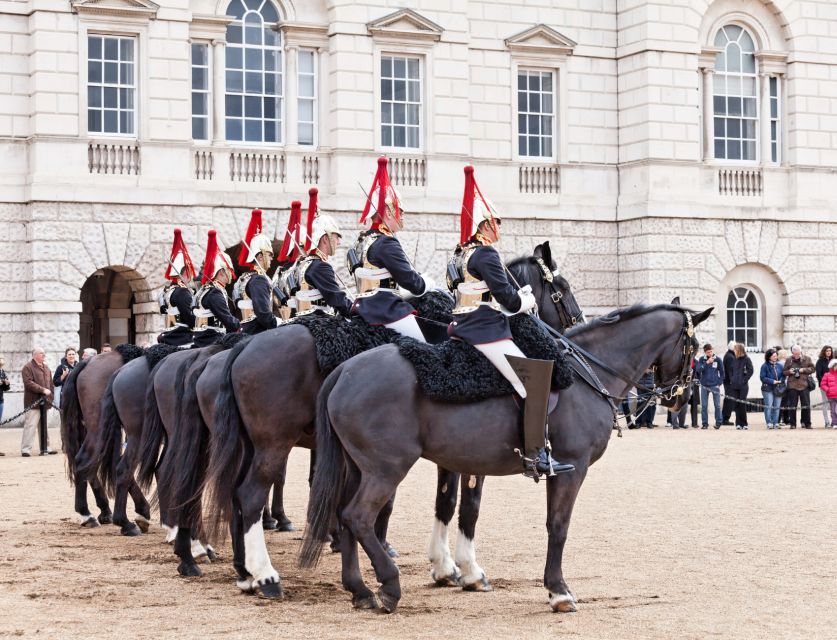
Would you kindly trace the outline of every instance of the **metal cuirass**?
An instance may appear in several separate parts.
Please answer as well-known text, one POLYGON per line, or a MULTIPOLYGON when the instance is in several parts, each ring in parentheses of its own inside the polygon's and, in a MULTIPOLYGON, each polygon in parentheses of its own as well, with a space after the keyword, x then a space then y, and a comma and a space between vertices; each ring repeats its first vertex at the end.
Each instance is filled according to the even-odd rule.
POLYGON ((469 260, 479 245, 466 247, 455 255, 449 264, 448 273, 448 286, 453 291, 456 303, 453 313, 460 314, 472 312, 482 305, 497 306, 485 281, 480 279, 472 274, 467 267, 469 260))
POLYGON ((224 330, 220 322, 209 309, 204 308, 202 304, 204 296, 216 286, 210 282, 202 286, 195 298, 194 312, 195 318, 195 325, 194 330, 199 331, 208 328, 219 330, 224 330))
POLYGON ((364 297, 372 295, 381 289, 393 290, 397 288, 388 269, 374 266, 368 259, 368 251, 381 234, 374 233, 360 237, 353 250, 359 258, 359 265, 353 270, 358 297, 364 297))
POLYGON ((241 312, 242 318, 242 322, 248 322, 255 318, 252 301, 247 294, 246 290, 246 286, 250 279, 254 274, 251 272, 243 274, 233 287, 233 300, 236 306, 241 312))

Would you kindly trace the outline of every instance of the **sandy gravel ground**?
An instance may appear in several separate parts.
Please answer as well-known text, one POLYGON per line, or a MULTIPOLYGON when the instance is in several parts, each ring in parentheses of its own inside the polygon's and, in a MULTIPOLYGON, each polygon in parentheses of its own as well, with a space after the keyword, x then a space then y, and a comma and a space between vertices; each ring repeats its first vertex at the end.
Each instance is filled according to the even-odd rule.
MULTIPOLYGON (((389 616, 353 611, 347 594, 340 589, 339 556, 328 554, 315 572, 301 572, 294 565, 300 534, 267 534, 273 562, 284 578, 285 602, 269 602, 239 593, 233 583, 228 543, 220 546, 222 561, 204 567, 204 578, 185 580, 176 576, 174 558, 157 527, 141 538, 123 539, 113 526, 84 531, 77 526, 61 457, 18 458, 20 430, 0 430, 0 504, 0 637, 239 638, 556 638, 837 638, 837 430, 767 431, 761 425, 747 432, 656 429, 626 432, 591 470, 577 503, 564 561, 566 579, 580 600, 580 612, 571 615, 550 613, 542 583, 546 539, 544 487, 520 477, 488 480, 478 530, 478 557, 495 588, 488 594, 431 587, 426 552, 435 486, 435 468, 422 460, 399 490, 389 538, 399 550, 404 595, 397 613, 389 616)), ((302 526, 306 499, 307 451, 293 453, 286 499, 289 516, 302 526)))

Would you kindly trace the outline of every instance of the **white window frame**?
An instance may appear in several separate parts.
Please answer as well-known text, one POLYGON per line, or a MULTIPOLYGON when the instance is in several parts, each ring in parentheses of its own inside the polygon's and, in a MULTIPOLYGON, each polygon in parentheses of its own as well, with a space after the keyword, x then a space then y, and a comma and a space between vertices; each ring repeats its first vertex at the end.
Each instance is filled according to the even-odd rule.
MULTIPOLYGON (((317 148, 319 145, 319 137, 318 133, 319 125, 319 83, 320 79, 319 66, 319 53, 317 49, 309 48, 299 48, 297 52, 296 76, 297 88, 296 96, 297 104, 296 112, 297 116, 295 124, 297 134, 296 138, 299 145, 308 148, 317 148), (312 54, 312 73, 304 75, 311 75, 313 78, 313 96, 300 96, 300 84, 301 76, 299 56, 300 53, 312 54), (302 101, 308 101, 312 102, 312 120, 310 123, 313 129, 312 143, 304 143, 300 142, 299 133, 299 126, 302 122, 300 118, 300 105, 302 101)), ((310 121, 305 121, 306 125, 310 121)))
POLYGON ((566 76, 566 55, 562 58, 531 54, 525 55, 513 52, 511 70, 511 110, 512 116, 510 126, 512 160, 526 165, 539 164, 557 164, 568 155, 568 125, 564 106, 567 102, 567 83, 562 81, 566 76), (546 72, 552 71, 553 77, 553 134, 552 154, 547 157, 527 156, 519 154, 518 121, 518 93, 517 89, 518 75, 521 70, 536 70, 546 72))
POLYGON ((205 93, 207 97, 207 111, 206 115, 207 123, 207 135, 206 139, 196 139, 192 133, 191 140, 196 145, 209 145, 213 140, 215 133, 213 129, 214 113, 214 52, 212 43, 209 41, 194 39, 190 41, 190 127, 193 127, 195 115, 191 111, 192 104, 191 102, 194 93, 205 93), (195 66, 192 60, 192 46, 197 45, 206 47, 207 55, 205 68, 207 72, 207 90, 195 90, 192 85, 193 80, 192 75, 195 66))
MULTIPOLYGON (((518 66, 513 81, 513 89, 516 111, 514 117, 514 122, 517 133, 515 140, 515 147, 519 158, 528 162, 545 162, 554 163, 556 159, 558 110, 557 105, 557 71, 553 68, 549 68, 525 66, 518 66), (522 135, 528 138, 532 136, 520 132, 519 122, 520 112, 519 107, 520 89, 518 85, 521 73, 529 74, 535 72, 540 73, 543 80, 543 74, 550 74, 552 83, 551 95, 552 107, 549 112, 541 111, 537 113, 526 111, 527 115, 552 116, 552 129, 550 134, 551 142, 551 152, 547 155, 540 154, 536 156, 525 154, 520 154, 520 139, 522 135)), ((527 87, 525 91, 527 96, 531 93, 527 87)), ((540 89, 538 92, 541 96, 545 93, 540 89)), ((542 140, 544 135, 537 136, 542 140)))
POLYGON ((776 165, 780 165, 783 161, 782 112, 783 105, 782 98, 782 78, 780 75, 772 74, 767 76, 768 89, 767 94, 769 102, 768 109, 770 137, 770 154, 769 163, 776 165), (772 92, 772 88, 774 81, 776 88, 776 95, 774 96, 772 92), (776 156, 774 160, 773 156, 773 147, 774 143, 776 147, 776 156), (775 118, 773 115, 773 106, 775 100, 776 112, 775 118), (774 139, 773 132, 773 127, 774 123, 776 128, 776 134, 774 139))
MULTIPOLYGON (((749 352, 760 352, 762 349, 763 338, 764 308, 764 303, 757 289, 746 284, 737 284, 729 289, 726 296, 725 307, 726 316, 725 321, 727 341, 735 340, 734 334, 735 330, 741 330, 745 331, 745 340, 741 341, 745 346, 745 350, 749 352), (756 305, 755 310, 756 314, 756 345, 750 347, 746 343, 746 331, 753 329, 747 325, 740 327, 734 326, 730 326, 728 315, 730 311, 735 312, 736 306, 729 307, 729 298, 732 294, 736 296, 737 301, 744 300, 735 293, 737 289, 742 289, 748 293, 752 294, 756 301, 756 305)), ((754 310, 749 307, 745 310, 754 310)))
MULTIPOLYGON (((280 82, 281 92, 279 96, 280 102, 278 110, 279 118, 278 127, 279 141, 249 141, 245 139, 246 115, 246 107, 242 102, 242 116, 238 119, 242 119, 242 140, 231 140, 227 134, 227 120, 226 99, 228 95, 249 96, 246 92, 246 75, 244 77, 241 92, 231 92, 227 80, 228 68, 226 64, 226 55, 230 48, 237 48, 246 49, 244 20, 233 19, 230 24, 236 23, 242 25, 242 43, 232 43, 226 38, 225 62, 223 72, 225 84, 223 100, 224 110, 222 121, 223 131, 219 137, 226 144, 239 147, 264 148, 284 148, 287 143, 287 85, 288 81, 287 72, 288 67, 287 62, 288 53, 284 36, 281 30, 277 30, 278 43, 275 47, 266 45, 262 42, 261 50, 271 49, 280 53, 280 59, 277 71, 280 75, 280 82)), ((269 0, 277 12, 280 22, 272 25, 281 24, 282 16, 281 7, 269 0)), ((242 70, 246 74, 246 54, 242 53, 242 70)), ((230 0, 225 0, 223 7, 225 13, 230 4, 230 0)), ((257 95, 263 100, 267 95, 262 94, 248 94, 253 97, 257 95)), ((271 23, 264 21, 265 28, 270 28, 271 23)), ((264 115, 261 120, 264 127, 264 115)))
MULTIPOLYGON (((377 126, 376 137, 380 150, 400 154, 419 154, 424 152, 427 107, 425 86, 426 68, 426 62, 423 55, 418 55, 413 53, 382 51, 376 63, 376 87, 377 91, 376 102, 377 126), (418 77, 420 95, 418 106, 418 146, 414 147, 406 146, 384 145, 383 140, 383 105, 384 101, 381 88, 383 78, 381 67, 384 58, 399 58, 409 60, 418 60, 418 77)), ((408 76, 405 76, 405 82, 409 83, 408 76)), ((395 104, 394 98, 390 103, 395 104)), ((405 105, 411 104, 405 101, 405 105)))

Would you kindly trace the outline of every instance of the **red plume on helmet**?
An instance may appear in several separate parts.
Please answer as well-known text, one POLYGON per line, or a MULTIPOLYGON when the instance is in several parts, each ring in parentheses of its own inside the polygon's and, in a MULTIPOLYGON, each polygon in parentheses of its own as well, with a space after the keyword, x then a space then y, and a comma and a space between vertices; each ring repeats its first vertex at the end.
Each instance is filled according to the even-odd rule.
POLYGON ((304 249, 306 253, 311 250, 313 227, 318 208, 318 190, 316 187, 312 187, 309 191, 309 202, 307 215, 306 234, 304 249))
POLYGON ((378 168, 364 206, 359 222, 365 225, 374 202, 376 212, 371 220, 371 229, 377 229, 382 222, 382 216, 387 206, 387 200, 389 199, 393 208, 393 217, 400 222, 401 216, 400 203, 389 176, 387 168, 388 158, 380 156, 377 161, 378 168))
POLYGON ((169 263, 164 273, 164 277, 172 282, 177 283, 180 272, 185 268, 187 269, 186 279, 191 280, 195 277, 196 271, 183 239, 181 229, 177 228, 174 231, 174 236, 169 263))
POLYGON ((213 278, 222 267, 228 268, 232 279, 235 279, 235 276, 232 263, 228 255, 222 251, 218 243, 215 229, 208 231, 208 239, 201 283, 205 284, 213 279, 213 278))
POLYGON ((465 183, 462 206, 460 217, 460 244, 465 244, 476 232, 478 225, 484 220, 488 220, 494 226, 496 234, 496 222, 493 208, 480 191, 475 179, 473 166, 469 165, 464 168, 465 178, 465 183))
POLYGON ((291 211, 286 232, 280 252, 276 262, 282 263, 296 260, 299 255, 298 249, 300 232, 301 216, 301 201, 293 201, 291 204, 291 211))
POLYGON ((247 231, 245 235, 243 245, 238 258, 238 264, 242 267, 253 267, 247 260, 253 238, 262 232, 262 211, 256 207, 251 213, 251 217, 247 231))

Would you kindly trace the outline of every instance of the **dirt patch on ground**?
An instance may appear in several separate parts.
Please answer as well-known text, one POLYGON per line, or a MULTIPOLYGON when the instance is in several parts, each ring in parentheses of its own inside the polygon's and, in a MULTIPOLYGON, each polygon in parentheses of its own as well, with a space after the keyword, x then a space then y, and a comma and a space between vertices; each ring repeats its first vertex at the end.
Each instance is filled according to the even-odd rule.
MULTIPOLYGON (((520 477, 487 480, 477 538, 478 559, 495 587, 490 594, 431 587, 425 551, 432 522, 436 469, 424 460, 414 468, 398 492, 389 538, 400 552, 403 598, 397 614, 386 616, 352 610, 348 595, 341 589, 339 556, 326 554, 317 571, 296 569, 300 533, 267 533, 272 562, 284 579, 285 602, 269 602, 239 593, 234 584, 228 544, 219 545, 220 562, 204 566, 204 578, 184 580, 176 575, 174 557, 157 526, 140 538, 121 538, 114 526, 85 530, 78 528, 61 456, 18 458, 20 430, 0 430, 0 509, 0 636, 93 637, 472 638, 520 637, 653 638, 833 638, 837 627, 837 508, 837 430, 769 431, 754 425, 749 432, 657 429, 627 432, 622 440, 614 438, 604 457, 592 469, 578 499, 565 554, 565 577, 581 603, 578 614, 551 614, 542 582, 546 545, 544 487, 520 477)), ((285 507, 301 529, 307 495, 307 451, 292 454, 285 507)))

